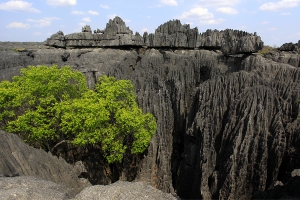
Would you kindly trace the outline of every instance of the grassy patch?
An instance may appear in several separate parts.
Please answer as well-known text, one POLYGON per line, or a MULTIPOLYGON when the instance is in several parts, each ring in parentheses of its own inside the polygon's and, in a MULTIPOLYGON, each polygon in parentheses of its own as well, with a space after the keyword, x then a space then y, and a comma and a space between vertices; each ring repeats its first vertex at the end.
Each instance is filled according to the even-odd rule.
POLYGON ((272 47, 267 45, 268 46, 264 46, 263 49, 258 52, 259 53, 264 55, 265 54, 272 51, 276 51, 277 49, 277 47, 275 46, 272 47))

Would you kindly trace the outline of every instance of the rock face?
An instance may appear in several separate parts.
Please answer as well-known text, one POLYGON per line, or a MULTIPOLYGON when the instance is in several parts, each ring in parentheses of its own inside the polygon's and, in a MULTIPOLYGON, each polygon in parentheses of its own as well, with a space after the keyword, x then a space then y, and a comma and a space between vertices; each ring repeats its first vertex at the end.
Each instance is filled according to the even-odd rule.
POLYGON ((266 58, 274 61, 280 63, 288 64, 293 66, 296 67, 300 67, 300 54, 296 52, 277 51, 272 51, 272 52, 267 53, 263 56, 266 58))
MULTIPOLYGON (((166 44, 173 48, 141 48, 137 45, 134 49, 121 47, 116 48, 42 49, 31 53, 35 56, 29 56, 24 52, 1 52, 0 57, 0 80, 9 79, 22 67, 29 65, 46 64, 68 65, 81 71, 86 75, 89 87, 93 88, 98 77, 102 74, 113 76, 119 79, 128 79, 133 82, 139 106, 146 112, 152 112, 157 120, 158 127, 148 149, 139 161, 129 158, 119 167, 119 171, 115 175, 121 180, 128 180, 133 177, 137 181, 143 181, 165 192, 174 193, 185 199, 251 199, 255 194, 269 190, 277 183, 287 184, 292 171, 300 168, 300 122, 298 118, 300 93, 300 70, 296 52, 279 51, 269 56, 250 53, 261 47, 260 38, 254 34, 230 30, 220 31, 212 31, 199 35, 195 29, 191 29, 175 20, 160 26, 154 34, 144 34, 144 44, 166 44), (203 49, 190 48, 194 43, 195 37, 203 49), (69 55, 65 61, 61 55, 69 55)), ((129 30, 120 24, 120 30, 129 30)), ((117 35, 122 33, 115 27, 117 35)), ((119 27, 115 21, 112 26, 119 27)))
POLYGON ((297 44, 290 43, 286 43, 282 45, 279 49, 281 51, 294 51, 298 52, 298 44, 296 43, 297 44))
POLYGON ((238 54, 253 53, 257 52, 263 48, 263 43, 260 37, 258 37, 255 32, 255 34, 250 34, 246 32, 242 31, 235 30, 229 29, 227 29, 223 31, 212 30, 208 30, 204 33, 200 34, 199 38, 197 41, 197 47, 203 47, 211 49, 219 49, 226 55, 238 54))
POLYGON ((0 166, 0 199, 12 199, 21 200, 30 199, 34 200, 47 199, 69 199, 74 198, 77 193, 76 199, 136 199, 178 199, 170 194, 164 193, 151 186, 141 182, 137 182, 133 183, 121 181, 108 186, 93 186, 89 187, 90 183, 86 180, 77 178, 82 172, 86 172, 80 161, 73 166, 65 162, 62 158, 58 158, 41 150, 35 149, 27 145, 16 135, 0 131, 0 146, 1 144, 0 157, 1 161, 0 166))
MULTIPOLYGON (((65 185, 72 189, 73 194, 77 194, 84 188, 91 185, 87 180, 83 179, 79 179, 78 176, 83 172, 85 172, 84 167, 78 163, 77 165, 73 166, 67 163, 62 158, 58 158, 42 150, 35 149, 25 144, 18 136, 14 134, 10 134, 0 130, 0 143, 1 147, 0 152, 0 176, 3 177, 30 176, 36 176, 55 183, 65 185)), ((15 181, 18 179, 7 179, 7 181, 1 180, 8 184, 8 180, 15 181)), ((39 184, 33 180, 34 184, 39 184)), ((24 179, 20 180, 26 182, 24 179)))
POLYGON ((52 35, 51 37, 47 39, 47 45, 50 46, 64 48, 66 45, 65 36, 64 38, 64 33, 62 31, 58 31, 57 33, 52 35))
POLYGON ((255 34, 251 34, 241 31, 227 29, 224 31, 216 31, 209 30, 201 34, 200 35, 197 28, 191 29, 189 25, 182 25, 179 20, 173 20, 159 26, 153 34, 144 33, 143 37, 138 33, 134 34, 120 17, 116 17, 107 23, 105 30, 102 31, 98 29, 92 33, 90 26, 83 27, 82 33, 75 33, 67 35, 63 37, 63 33, 60 31, 56 34, 53 35, 45 41, 45 45, 64 48, 69 47, 74 47, 78 48, 87 47, 106 47, 127 46, 131 46, 157 48, 183 48, 188 49, 201 48, 205 48, 221 50, 223 53, 227 55, 243 53, 252 53, 257 52, 263 48, 263 43, 260 37, 255 34))

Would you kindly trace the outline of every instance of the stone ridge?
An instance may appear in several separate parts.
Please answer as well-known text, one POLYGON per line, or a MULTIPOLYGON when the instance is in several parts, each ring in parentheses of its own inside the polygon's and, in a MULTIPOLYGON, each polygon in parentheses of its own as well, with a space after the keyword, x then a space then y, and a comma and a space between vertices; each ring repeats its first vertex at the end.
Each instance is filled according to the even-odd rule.
POLYGON ((75 47, 73 48, 94 47, 119 47, 124 46, 139 47, 172 48, 178 48, 191 49, 200 48, 217 50, 221 50, 226 55, 251 53, 255 53, 263 48, 263 42, 260 37, 256 35, 256 33, 253 34, 242 31, 227 29, 223 31, 211 30, 199 34, 198 28, 191 29, 189 25, 185 24, 183 26, 179 20, 171 20, 159 26, 154 33, 149 34, 145 32, 142 37, 138 32, 134 34, 120 17, 116 17, 107 23, 105 30, 96 29, 93 34, 90 26, 83 27, 81 33, 73 33, 65 36, 61 31, 53 35, 45 41, 45 45, 60 48, 75 47))

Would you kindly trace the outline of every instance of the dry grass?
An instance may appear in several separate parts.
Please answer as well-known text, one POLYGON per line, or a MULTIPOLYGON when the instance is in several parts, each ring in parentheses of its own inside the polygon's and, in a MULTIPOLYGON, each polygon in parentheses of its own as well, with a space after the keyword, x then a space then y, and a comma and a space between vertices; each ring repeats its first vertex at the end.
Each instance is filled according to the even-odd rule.
POLYGON ((276 51, 277 49, 277 47, 275 46, 272 47, 267 45, 268 46, 264 46, 263 49, 258 52, 259 53, 263 54, 263 55, 267 53, 272 51, 276 51))

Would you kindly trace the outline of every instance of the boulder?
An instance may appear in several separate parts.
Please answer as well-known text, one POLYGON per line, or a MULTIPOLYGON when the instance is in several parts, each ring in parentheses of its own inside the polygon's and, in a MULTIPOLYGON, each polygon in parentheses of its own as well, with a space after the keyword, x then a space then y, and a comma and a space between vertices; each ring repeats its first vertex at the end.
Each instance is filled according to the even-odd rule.
POLYGON ((63 185, 58 184, 51 181, 47 181, 37 177, 29 176, 19 176, 17 177, 0 177, 0 199, 21 200, 25 200, 32 199, 30 200, 52 199, 63 200, 72 198, 75 196, 74 191, 67 187, 63 185))
POLYGON ((108 200, 115 199, 113 200, 131 199, 158 200, 172 200, 181 199, 179 198, 167 193, 163 193, 163 192, 153 187, 142 182, 131 182, 119 181, 107 186, 99 185, 93 186, 86 188, 75 197, 74 200, 98 199, 104 200, 108 200))
POLYGON ((0 176, 5 177, 28 176, 33 176, 42 178, 45 180, 54 182, 58 184, 64 185, 72 189, 75 194, 79 192, 84 188, 91 185, 87 180, 82 178, 78 178, 82 172, 85 172, 79 163, 74 166, 69 164, 63 159, 55 156, 40 149, 36 149, 24 143, 17 135, 8 133, 4 131, 0 130, 0 147, 1 145, 0 154, 0 176))

